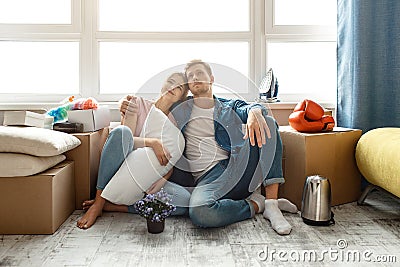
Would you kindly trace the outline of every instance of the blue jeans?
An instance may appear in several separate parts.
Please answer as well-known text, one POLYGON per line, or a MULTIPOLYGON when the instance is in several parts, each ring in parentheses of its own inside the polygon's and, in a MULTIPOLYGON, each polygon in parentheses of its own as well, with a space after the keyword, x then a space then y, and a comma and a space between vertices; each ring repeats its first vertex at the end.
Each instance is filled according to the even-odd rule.
POLYGON ((254 217, 255 212, 252 204, 246 198, 254 192, 261 183, 265 186, 277 183, 284 183, 282 171, 282 144, 278 130, 278 126, 273 118, 267 116, 267 122, 271 132, 271 139, 267 139, 267 143, 263 145, 261 149, 256 146, 251 146, 248 139, 248 143, 229 159, 221 161, 199 179, 190 199, 189 215, 193 223, 201 227, 220 227, 254 217), (269 153, 268 162, 259 162, 260 153, 269 153), (262 176, 266 169, 268 169, 266 177, 262 176))
MULTIPOLYGON (((101 155, 96 190, 103 190, 118 170, 126 158, 134 149, 134 140, 130 128, 126 126, 120 125, 111 131, 104 145, 101 155)), ((190 194, 186 189, 172 182, 167 182, 164 187, 165 191, 172 196, 172 204, 176 205, 177 209, 171 215, 183 215, 188 213, 188 209, 190 194)), ((127 207, 130 213, 137 213, 133 205, 127 207)))

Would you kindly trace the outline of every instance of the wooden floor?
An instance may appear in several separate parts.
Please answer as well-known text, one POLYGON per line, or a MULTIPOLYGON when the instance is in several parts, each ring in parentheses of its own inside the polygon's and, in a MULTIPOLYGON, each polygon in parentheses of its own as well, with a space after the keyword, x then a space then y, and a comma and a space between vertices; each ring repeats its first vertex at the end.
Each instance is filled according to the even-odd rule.
POLYGON ((367 198, 365 206, 358 206, 354 203, 334 207, 336 225, 328 227, 312 227, 303 223, 299 214, 284 214, 293 227, 292 233, 287 236, 279 236, 271 228, 269 223, 259 214, 256 218, 218 229, 201 229, 194 227, 188 218, 177 217, 167 218, 165 231, 160 234, 148 234, 144 220, 137 215, 117 213, 104 213, 95 226, 86 231, 78 229, 75 225, 78 218, 83 214, 76 210, 54 235, 0 235, 0 266, 210 266, 268 266, 272 265, 299 266, 400 266, 400 200, 391 197, 379 191, 375 191, 367 198), (367 262, 374 260, 382 262, 367 262))

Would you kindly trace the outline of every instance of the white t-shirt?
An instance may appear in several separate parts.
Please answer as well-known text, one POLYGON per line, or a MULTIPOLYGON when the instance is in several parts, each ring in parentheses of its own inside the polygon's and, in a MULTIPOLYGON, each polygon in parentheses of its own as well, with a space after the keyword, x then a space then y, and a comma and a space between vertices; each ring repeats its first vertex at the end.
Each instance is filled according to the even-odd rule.
POLYGON ((201 108, 193 104, 193 108, 190 119, 187 125, 184 133, 186 142, 186 156, 189 161, 190 168, 193 176, 196 180, 213 167, 220 161, 229 158, 229 153, 221 148, 215 140, 215 136, 213 116, 214 108, 206 109, 201 108))

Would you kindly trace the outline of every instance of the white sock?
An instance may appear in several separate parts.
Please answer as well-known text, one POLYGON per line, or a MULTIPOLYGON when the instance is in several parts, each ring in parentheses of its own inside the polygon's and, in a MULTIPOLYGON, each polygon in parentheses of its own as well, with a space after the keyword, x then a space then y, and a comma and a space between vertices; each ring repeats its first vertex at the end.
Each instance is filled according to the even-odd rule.
POLYGON ((258 212, 256 213, 262 213, 264 211, 265 207, 265 197, 258 193, 254 192, 248 197, 248 199, 253 201, 257 204, 258 208, 258 212))
POLYGON ((268 219, 271 223, 272 228, 279 234, 282 235, 288 235, 291 231, 291 226, 286 220, 283 216, 278 206, 278 200, 274 199, 266 199, 265 202, 265 209, 263 213, 264 218, 268 219))
POLYGON ((278 206, 280 210, 285 211, 292 213, 297 213, 298 211, 297 206, 288 200, 284 198, 280 198, 279 200, 278 198, 278 206))

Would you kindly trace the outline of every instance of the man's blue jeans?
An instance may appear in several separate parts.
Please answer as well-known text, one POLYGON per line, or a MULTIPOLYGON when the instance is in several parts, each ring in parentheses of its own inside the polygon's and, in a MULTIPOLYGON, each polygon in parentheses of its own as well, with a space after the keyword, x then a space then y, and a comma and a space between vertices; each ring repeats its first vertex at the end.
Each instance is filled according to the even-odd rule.
MULTIPOLYGON (((134 148, 134 140, 130 128, 122 125, 112 130, 109 135, 104 146, 101 154, 99 170, 96 189, 99 190, 103 190, 123 163, 128 154, 132 152, 134 148)), ((165 191, 172 196, 172 204, 176 205, 177 207, 176 211, 171 214, 173 215, 183 215, 188 213, 188 209, 190 194, 186 189, 172 182, 167 182, 164 187, 165 191)), ((137 213, 133 205, 127 207, 130 213, 137 213)))
POLYGON ((282 171, 282 144, 277 125, 274 119, 270 117, 266 117, 267 122, 271 133, 271 139, 267 139, 267 142, 261 149, 256 146, 251 146, 248 139, 248 145, 243 147, 234 158, 221 161, 199 179, 190 199, 189 215, 193 223, 201 227, 220 227, 244 220, 253 217, 255 213, 253 205, 246 199, 262 182, 264 186, 277 183, 284 183, 282 171), (269 162, 259 162, 260 153, 269 153, 269 162), (262 177, 262 169, 267 165, 268 171, 266 177, 262 177))

